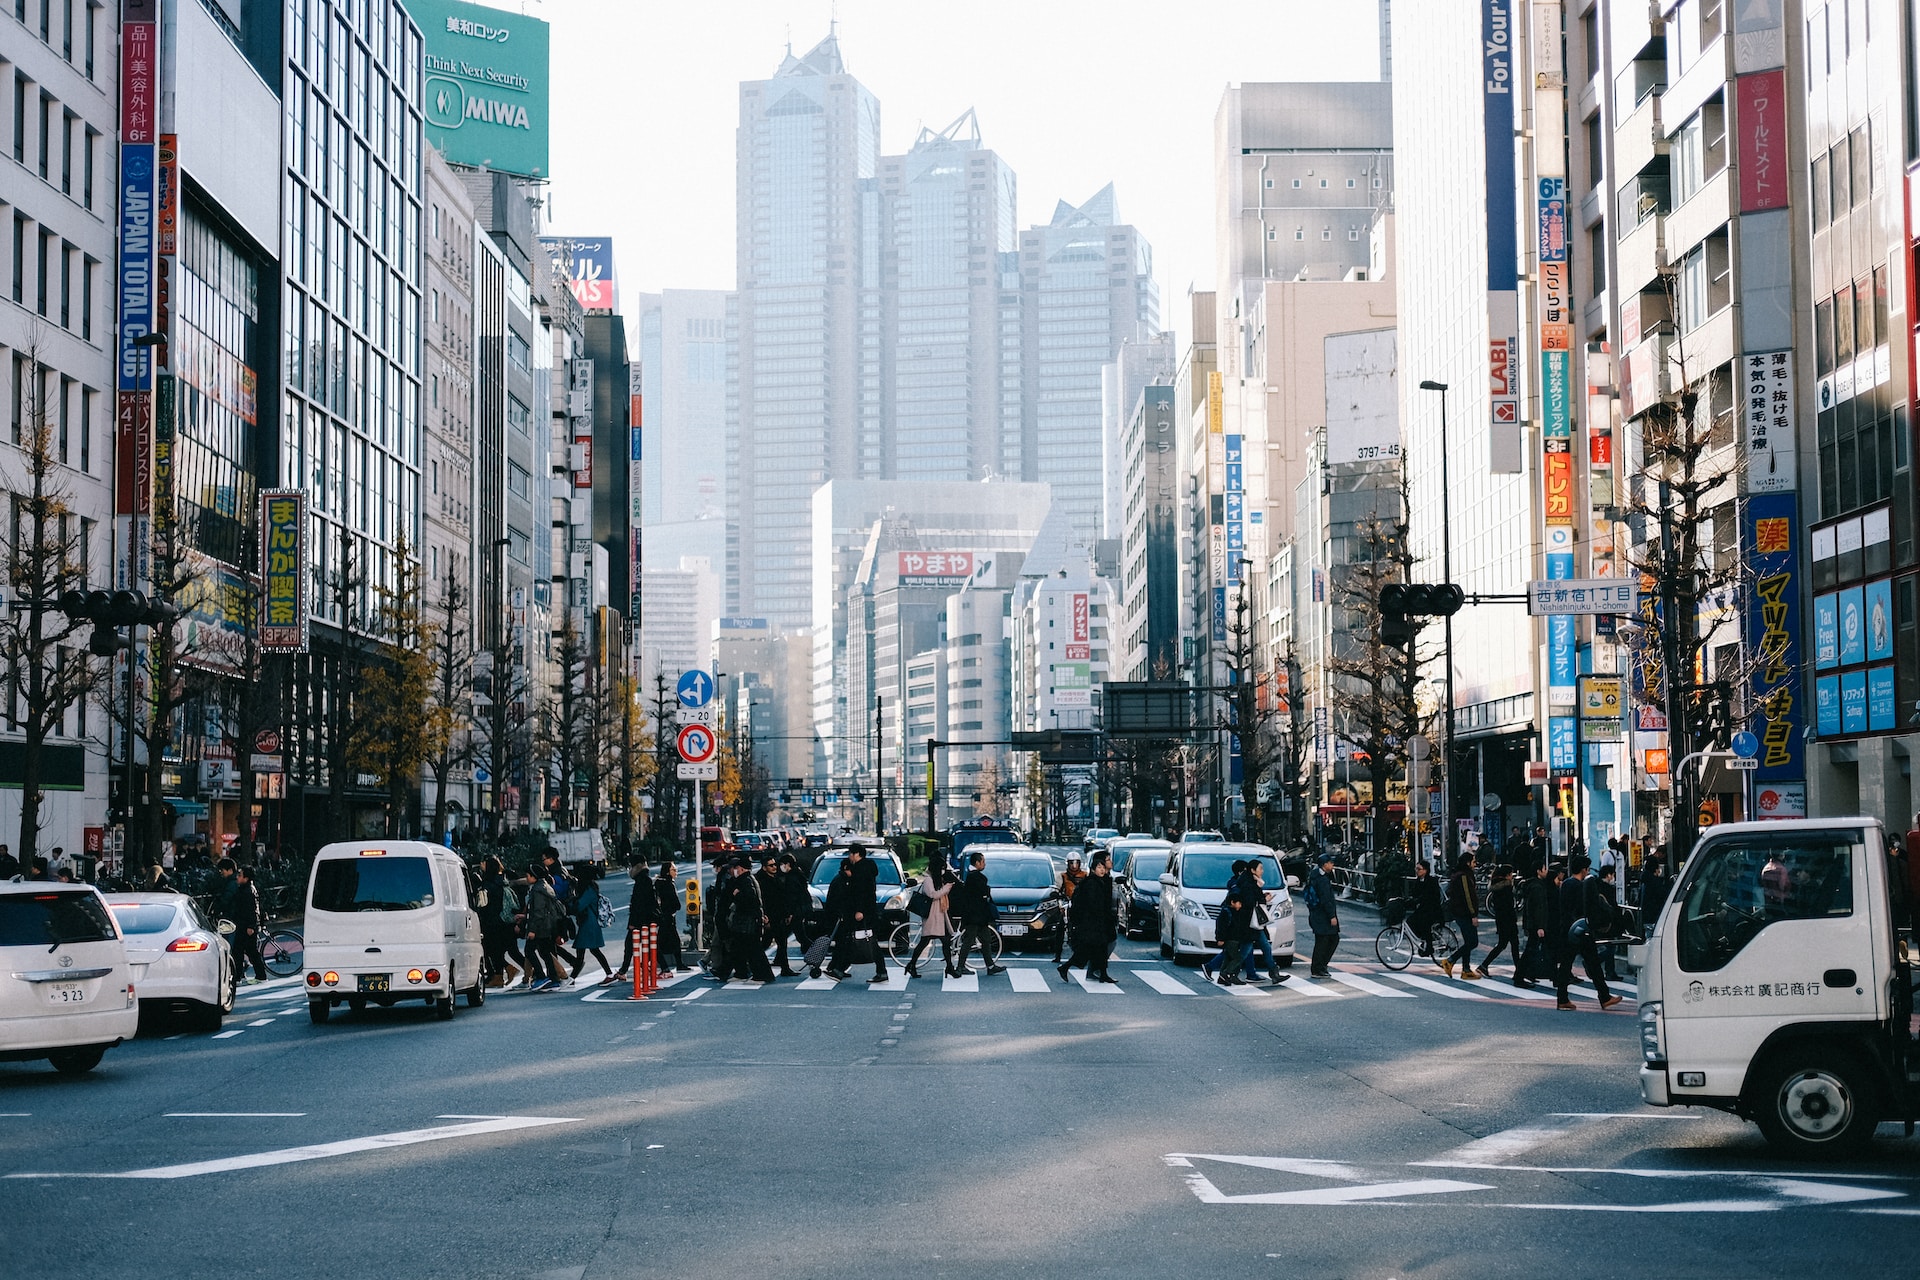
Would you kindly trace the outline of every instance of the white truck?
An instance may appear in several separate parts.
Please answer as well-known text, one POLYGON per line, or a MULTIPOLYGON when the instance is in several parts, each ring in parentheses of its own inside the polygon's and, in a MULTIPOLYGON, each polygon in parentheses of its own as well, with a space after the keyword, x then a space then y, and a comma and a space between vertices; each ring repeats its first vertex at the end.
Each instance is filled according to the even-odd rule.
POLYGON ((1904 1122, 1909 1136, 1920 1113, 1920 1049, 1913 1024, 1913 977, 1908 945, 1895 918, 1886 833, 1873 818, 1843 818, 1728 824, 1704 833, 1646 943, 1629 952, 1640 972, 1641 1094, 1654 1106, 1707 1106, 1754 1120, 1773 1145, 1802 1157, 1839 1158, 1860 1151, 1882 1121, 1904 1122))

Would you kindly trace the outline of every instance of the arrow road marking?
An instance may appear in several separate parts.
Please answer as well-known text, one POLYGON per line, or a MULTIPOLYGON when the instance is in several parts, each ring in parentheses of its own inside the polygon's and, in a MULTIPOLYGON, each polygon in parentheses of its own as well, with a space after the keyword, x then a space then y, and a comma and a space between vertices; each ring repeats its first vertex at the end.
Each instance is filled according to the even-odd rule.
POLYGON ((1365 1181, 1368 1175, 1351 1166, 1332 1161, 1267 1157, 1188 1154, 1172 1154, 1162 1157, 1169 1166, 1190 1170, 1184 1176, 1189 1188, 1203 1204, 1341 1205, 1408 1197, 1493 1189, 1489 1185, 1440 1179, 1426 1179, 1374 1182, 1365 1181), (1282 1192, 1226 1195, 1191 1164, 1195 1159, 1288 1172, 1353 1184, 1282 1192))
MULTIPOLYGON (((309 1145, 206 1161, 121 1172, 86 1172, 64 1173, 25 1172, 5 1175, 11 1179, 87 1178, 168 1180, 330 1158, 417 1144, 570 1123, 580 1123, 579 1119, 531 1116, 467 1118, 469 1122, 364 1137, 332 1143, 309 1145)), ((463 1117, 439 1117, 443 1119, 459 1119, 463 1117)))

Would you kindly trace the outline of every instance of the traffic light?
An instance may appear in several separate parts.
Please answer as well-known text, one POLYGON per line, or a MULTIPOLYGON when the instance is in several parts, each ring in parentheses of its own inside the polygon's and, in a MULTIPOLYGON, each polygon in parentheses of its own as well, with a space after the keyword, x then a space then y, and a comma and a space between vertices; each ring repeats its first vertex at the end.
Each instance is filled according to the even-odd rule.
POLYGON ((1457 612, 1465 603, 1464 593, 1458 585, 1449 583, 1439 584, 1389 583, 1382 587, 1379 602, 1381 640, 1388 645, 1401 646, 1411 644, 1422 624, 1412 621, 1417 617, 1447 617, 1457 612))

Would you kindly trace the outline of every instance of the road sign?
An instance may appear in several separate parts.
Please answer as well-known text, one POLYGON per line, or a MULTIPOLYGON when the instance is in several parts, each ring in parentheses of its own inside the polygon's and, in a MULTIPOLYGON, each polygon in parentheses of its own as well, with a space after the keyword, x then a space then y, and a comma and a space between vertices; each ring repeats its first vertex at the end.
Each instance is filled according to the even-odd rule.
POLYGON ((1558 579, 1529 581, 1528 586, 1528 614, 1535 616, 1606 614, 1632 615, 1639 612, 1637 585, 1620 579, 1558 579))
POLYGON ((676 696, 681 706, 694 708, 706 706, 711 700, 714 692, 714 681, 709 673, 699 668, 683 672, 676 686, 676 696))
POLYGON ((1757 757, 1760 744, 1757 735, 1747 731, 1741 731, 1732 735, 1730 745, 1735 757, 1751 760, 1757 757))
POLYGON ((1724 766, 1730 770, 1739 771, 1757 770, 1758 766, 1757 758, 1751 757, 1733 756, 1722 759, 1724 766))
POLYGON ((682 727, 678 733, 676 741, 681 759, 689 763, 700 764, 712 760, 717 744, 717 734, 708 726, 695 724, 682 727))
POLYGON ((718 762, 713 759, 700 763, 681 762, 678 766, 678 778, 683 781, 718 781, 718 762))
POLYGON ((677 722, 681 725, 701 725, 712 729, 717 723, 717 707, 710 703, 703 707, 681 707, 677 714, 677 722))

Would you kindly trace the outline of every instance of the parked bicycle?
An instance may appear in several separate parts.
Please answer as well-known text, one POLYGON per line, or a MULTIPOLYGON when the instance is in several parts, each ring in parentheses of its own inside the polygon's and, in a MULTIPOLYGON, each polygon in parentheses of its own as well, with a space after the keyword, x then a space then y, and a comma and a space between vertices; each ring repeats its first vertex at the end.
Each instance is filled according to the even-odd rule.
MULTIPOLYGON (((889 951, 892 958, 903 966, 909 961, 920 939, 923 922, 919 917, 910 916, 907 920, 896 927, 889 939, 889 951)), ((988 966, 996 965, 1004 947, 1004 940, 996 927, 990 926, 984 932, 982 958, 988 966)), ((956 946, 960 940, 957 932, 951 940, 956 946)))
POLYGON ((1411 923, 1412 899, 1404 897, 1389 899, 1385 907, 1385 926, 1376 937, 1376 955, 1382 964, 1395 971, 1406 970, 1417 955, 1437 963, 1460 946, 1461 940, 1457 929, 1449 922, 1440 922, 1427 931, 1424 937, 1415 931, 1411 923))

